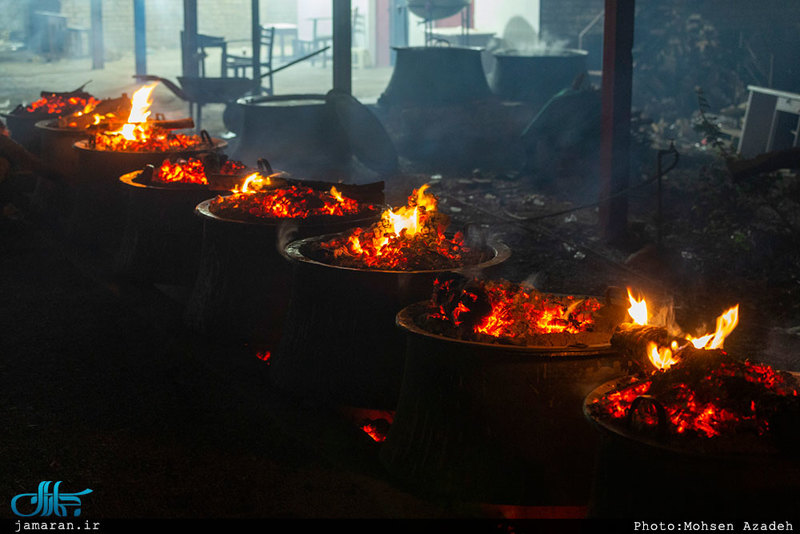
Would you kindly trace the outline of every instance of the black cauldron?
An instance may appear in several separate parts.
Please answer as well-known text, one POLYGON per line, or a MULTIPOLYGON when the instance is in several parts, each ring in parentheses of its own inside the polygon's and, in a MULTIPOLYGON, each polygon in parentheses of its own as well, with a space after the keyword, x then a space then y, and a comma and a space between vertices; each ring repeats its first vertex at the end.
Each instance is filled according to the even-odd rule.
POLYGON ((74 198, 71 216, 67 224, 67 237, 74 242, 90 246, 117 250, 126 221, 127 193, 126 186, 119 181, 120 176, 142 169, 148 165, 152 165, 158 168, 165 159, 172 157, 188 158, 209 152, 220 152, 228 145, 224 140, 209 137, 204 131, 203 142, 189 148, 172 151, 122 151, 100 150, 94 148, 88 140, 81 140, 74 143, 73 148, 78 153, 78 171, 75 177, 74 198))
POLYGON ((282 253, 283 246, 293 238, 302 238, 369 224, 379 219, 382 204, 354 215, 339 217, 328 216, 303 219, 265 219, 261 221, 247 221, 222 217, 212 212, 210 206, 212 198, 199 204, 194 211, 203 225, 201 254, 197 277, 185 313, 186 324, 195 331, 226 342, 243 342, 272 348, 280 337, 290 295, 291 267, 282 253))
POLYGON ((234 114, 240 122, 239 143, 233 155, 235 159, 254 166, 258 159, 266 157, 274 167, 288 173, 313 179, 334 181, 346 176, 352 155, 347 142, 347 137, 338 120, 334 108, 327 103, 325 95, 309 94, 293 94, 274 96, 243 97, 237 100, 235 105, 237 109, 234 114))
POLYGON ((516 346, 460 340, 430 333, 418 324, 417 317, 426 312, 427 301, 410 305, 397 314, 397 325, 406 338, 406 364, 395 418, 380 454, 382 463, 393 476, 417 492, 466 500, 504 504, 551 506, 584 506, 588 500, 595 457, 599 440, 583 416, 582 401, 598 384, 623 373, 624 363, 607 343, 594 346, 556 347, 516 346))
POLYGON ((627 419, 608 421, 594 416, 588 406, 616 387, 618 381, 612 380, 599 386, 585 398, 584 414, 596 429, 601 439, 589 509, 590 516, 602 518, 639 517, 645 519, 670 517, 678 513, 685 517, 704 518, 768 518, 772 520, 792 516, 800 505, 800 463, 795 452, 796 445, 786 452, 772 445, 740 447, 736 436, 730 436, 727 449, 719 444, 716 452, 701 451, 689 445, 683 446, 671 440, 633 428, 627 419), (654 491, 642 491, 648 486, 654 491))
POLYGON ((571 87, 576 78, 586 71, 587 51, 574 49, 564 49, 547 52, 527 54, 521 53, 494 53, 495 66, 489 78, 489 83, 494 94, 502 100, 527 102, 540 107, 559 91, 571 87))
POLYGON ((429 297, 437 276, 449 272, 489 270, 510 257, 510 250, 502 242, 487 246, 486 260, 479 264, 457 269, 406 271, 372 270, 336 266, 314 260, 308 250, 317 242, 333 239, 335 235, 323 235, 293 242, 286 247, 285 254, 292 263, 291 297, 284 330, 278 350, 273 354, 270 373, 274 384, 280 389, 304 397, 346 405, 370 408, 394 409, 398 399, 404 364, 404 339, 394 325, 396 313, 406 305, 429 297))
POLYGON ((445 105, 460 105, 493 98, 482 65, 480 48, 445 46, 432 46, 430 47, 395 47, 397 57, 392 76, 387 86, 377 103, 382 107, 438 106, 445 105))

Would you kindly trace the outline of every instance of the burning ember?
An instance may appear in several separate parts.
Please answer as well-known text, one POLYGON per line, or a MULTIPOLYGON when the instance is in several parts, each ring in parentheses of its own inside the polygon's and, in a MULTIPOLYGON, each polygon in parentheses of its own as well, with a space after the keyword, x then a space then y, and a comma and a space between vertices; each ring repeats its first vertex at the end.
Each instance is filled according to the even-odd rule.
POLYGON ((731 308, 717 318, 715 331, 697 338, 682 333, 674 327, 649 325, 645 301, 630 297, 629 315, 634 322, 621 325, 612 340, 612 344, 648 362, 648 369, 622 381, 588 406, 590 413, 599 419, 616 420, 636 418, 637 424, 645 428, 652 427, 673 436, 690 436, 704 438, 727 436, 764 436, 771 432, 774 421, 779 420, 788 406, 795 414, 800 407, 798 396, 799 382, 791 373, 775 370, 768 365, 738 360, 722 350, 724 340, 738 324, 738 305, 731 308))
POLYGON ((68 113, 73 113, 94 106, 101 101, 89 94, 81 91, 77 91, 72 93, 43 93, 39 99, 22 108, 18 108, 20 113, 34 114, 43 118, 61 115, 68 113))
POLYGON ((187 159, 178 159, 174 161, 165 158, 157 172, 153 173, 151 182, 162 184, 186 184, 209 185, 208 176, 213 173, 229 176, 237 176, 248 168, 242 163, 234 160, 225 160, 216 171, 209 169, 208 163, 202 159, 191 157, 187 159))
POLYGON ((208 207, 215 215, 233 219, 251 219, 255 220, 301 218, 328 216, 340 217, 359 213, 369 208, 355 200, 345 196, 334 186, 327 190, 321 190, 299 184, 289 184, 279 173, 266 176, 254 172, 246 178, 234 194, 215 198, 208 207))
POLYGON ((465 246, 463 233, 458 232, 451 239, 444 234, 450 218, 437 210, 438 199, 427 192, 428 186, 424 185, 410 195, 407 205, 393 210, 389 208, 383 212, 379 221, 367 228, 356 228, 348 235, 325 242, 319 245, 330 261, 340 266, 392 270, 419 270, 452 268, 480 262, 479 253, 465 246))
POLYGON ((150 107, 151 103, 150 96, 157 83, 140 88, 134 93, 131 102, 131 109, 127 121, 117 130, 97 133, 93 138, 94 146, 97 150, 135 152, 162 152, 179 150, 194 147, 204 142, 200 136, 196 135, 175 134, 163 123, 167 121, 156 121, 148 120, 151 114, 150 107))
POLYGON ((618 321, 613 318, 621 315, 620 310, 613 310, 596 298, 554 295, 541 292, 530 286, 506 281, 461 280, 453 277, 448 279, 440 278, 435 281, 433 295, 429 303, 424 321, 426 329, 459 339, 531 346, 564 346, 580 344, 607 344, 618 321))
POLYGON ((108 128, 111 124, 120 123, 125 120, 124 117, 129 115, 131 107, 131 101, 125 94, 120 97, 115 99, 98 100, 93 98, 82 108, 67 115, 63 115, 58 118, 55 124, 60 128, 81 129, 93 129, 108 128))
MULTIPOLYGON (((681 359, 665 370, 658 371, 645 380, 630 379, 590 405, 590 412, 597 417, 619 420, 633 415, 632 408, 635 400, 645 395, 657 402, 663 411, 665 430, 668 434, 710 438, 728 435, 754 434, 761 437, 771 430, 771 419, 789 402, 797 405, 799 384, 791 373, 778 371, 767 365, 738 360, 721 350, 704 350, 689 347, 681 359)), ((636 412, 643 426, 658 427, 658 413, 651 410, 641 410, 636 412)))

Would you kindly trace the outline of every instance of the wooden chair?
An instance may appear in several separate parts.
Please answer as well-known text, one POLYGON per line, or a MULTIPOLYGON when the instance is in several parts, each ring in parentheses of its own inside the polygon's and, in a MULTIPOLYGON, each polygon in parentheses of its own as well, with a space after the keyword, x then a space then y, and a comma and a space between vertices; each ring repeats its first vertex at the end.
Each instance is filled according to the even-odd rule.
MULTIPOLYGON (((273 94, 273 78, 271 72, 273 69, 273 47, 275 35, 275 28, 261 26, 260 53, 260 67, 262 71, 262 76, 266 74, 262 80, 261 86, 264 93, 269 95, 273 94)), ((223 58, 223 78, 232 73, 234 77, 247 77, 247 72, 249 68, 252 74, 253 62, 252 55, 235 55, 226 52, 223 58)), ((233 41, 228 41, 227 45, 234 43, 252 42, 245 40, 235 40, 233 41)))
MULTIPOLYGON (((224 59, 227 53, 227 44, 224 37, 220 37, 203 34, 197 34, 197 50, 194 52, 199 60, 199 73, 200 77, 206 77, 205 59, 208 57, 207 48, 220 48, 222 61, 221 74, 224 78, 225 74, 224 59)), ((180 31, 182 50, 186 50, 184 32, 180 31)))

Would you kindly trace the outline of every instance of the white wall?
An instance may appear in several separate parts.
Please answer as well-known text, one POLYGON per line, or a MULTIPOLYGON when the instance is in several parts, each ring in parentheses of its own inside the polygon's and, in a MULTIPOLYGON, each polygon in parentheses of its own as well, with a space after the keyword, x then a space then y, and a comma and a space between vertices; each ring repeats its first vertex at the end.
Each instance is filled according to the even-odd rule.
MULTIPOLYGON (((473 0, 474 8, 474 18, 473 25, 476 31, 495 33, 497 37, 502 37, 507 23, 513 16, 522 16, 539 34, 540 22, 540 9, 539 0, 473 0)), ((410 20, 409 29, 409 46, 424 46, 424 25, 422 19, 409 13, 410 20)))
POLYGON ((540 22, 539 17, 540 11, 539 0, 474 0, 474 24, 477 30, 495 32, 498 36, 502 36, 506 24, 513 16, 522 16, 539 34, 540 22))

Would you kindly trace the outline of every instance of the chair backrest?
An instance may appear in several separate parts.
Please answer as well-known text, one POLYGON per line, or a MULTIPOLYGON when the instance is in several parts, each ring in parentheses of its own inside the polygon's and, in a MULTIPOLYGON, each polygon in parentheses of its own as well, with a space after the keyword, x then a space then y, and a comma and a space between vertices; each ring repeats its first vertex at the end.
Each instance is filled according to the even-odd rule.
POLYGON ((187 53, 191 57, 197 58, 198 63, 199 73, 201 77, 205 77, 205 63, 206 53, 205 48, 218 47, 223 50, 223 57, 226 44, 224 37, 220 37, 203 34, 197 34, 197 49, 193 51, 187 50, 186 44, 186 40, 183 29, 180 33, 181 48, 183 52, 182 56, 183 60, 183 73, 186 74, 186 67, 187 53))
POLYGON ((271 64, 273 55, 273 48, 275 29, 273 26, 261 26, 261 41, 262 51, 261 58, 263 63, 267 64, 271 64))

